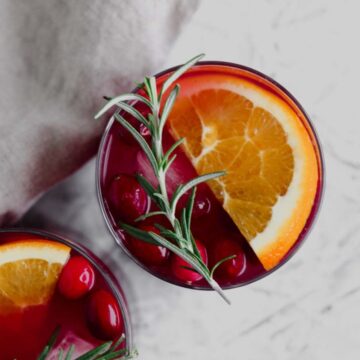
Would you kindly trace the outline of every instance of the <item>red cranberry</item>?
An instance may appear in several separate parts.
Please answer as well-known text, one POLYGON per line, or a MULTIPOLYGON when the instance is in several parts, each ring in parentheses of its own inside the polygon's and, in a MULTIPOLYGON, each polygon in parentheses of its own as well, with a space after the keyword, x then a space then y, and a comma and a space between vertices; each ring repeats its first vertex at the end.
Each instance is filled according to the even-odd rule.
POLYGON ((112 340, 118 337, 123 332, 123 323, 120 310, 115 297, 108 291, 101 289, 91 294, 87 307, 87 321, 89 328, 95 337, 102 340, 112 340))
MULTIPOLYGON (((202 279, 202 275, 194 271, 184 268, 187 267, 192 267, 187 262, 178 256, 176 255, 172 255, 172 261, 171 266, 173 273, 177 278, 186 282, 195 282, 201 279, 202 279)), ((205 247, 200 241, 196 241, 197 246, 200 253, 201 257, 205 264, 207 264, 207 252, 205 247)))
MULTIPOLYGON (((124 116, 126 117, 125 118, 130 125, 132 125, 147 141, 150 137, 150 132, 148 128, 142 123, 141 123, 135 118, 133 117, 128 114, 124 116)), ((129 145, 133 145, 137 144, 137 142, 134 138, 133 136, 127 129, 120 125, 119 134, 122 140, 126 142, 129 145)), ((146 117, 149 111, 146 109, 144 110, 138 109, 143 116, 146 117)))
POLYGON ((192 214, 194 218, 198 218, 203 216, 209 214, 209 213, 211 209, 211 204, 210 200, 207 196, 202 193, 200 193, 195 196, 195 199, 192 214))
MULTIPOLYGON (((150 137, 150 132, 149 130, 144 124, 140 123, 136 120, 133 122, 129 121, 129 122, 144 138, 144 139, 148 141, 150 137)), ((123 128, 122 127, 119 133, 121 137, 121 138, 126 144, 131 145, 136 145, 137 143, 133 136, 127 129, 123 128)))
POLYGON ((147 212, 149 205, 149 198, 145 191, 138 182, 134 176, 122 174, 116 177, 115 177, 110 186, 108 193, 108 198, 111 211, 113 211, 116 217, 118 217, 127 222, 133 222, 137 218, 147 212))
MULTIPOLYGON (((192 214, 193 219, 194 218, 199 218, 204 216, 210 213, 211 207, 211 202, 209 198, 206 194, 203 189, 205 189, 203 187, 199 186, 195 196, 192 214)), ((181 212, 184 207, 186 207, 188 200, 189 200, 190 192, 189 193, 181 197, 180 199, 177 207, 178 215, 181 215, 181 212)))
POLYGON ((220 276, 228 280, 232 280, 244 273, 246 266, 246 258, 242 248, 235 240, 229 239, 220 239, 214 247, 213 252, 214 264, 221 260, 231 255, 235 255, 235 258, 226 261, 219 266, 215 272, 215 275, 220 276))
POLYGON ((145 138, 149 137, 151 134, 150 135, 150 130, 142 123, 140 123, 139 127, 139 131, 141 135, 145 138))
MULTIPOLYGON (((169 256, 169 251, 166 247, 154 245, 138 239, 131 237, 130 246, 135 256, 141 261, 145 264, 150 265, 160 265, 164 264, 167 260, 169 256)), ((139 228, 144 231, 150 232, 150 231, 160 235, 160 231, 152 225, 141 225, 139 228)))
POLYGON ((59 279, 58 286, 60 293, 67 298, 72 299, 76 299, 81 297, 91 290, 94 284, 95 280, 95 273, 92 266, 89 261, 84 258, 80 256, 72 256, 69 260, 64 267, 62 271, 59 279))

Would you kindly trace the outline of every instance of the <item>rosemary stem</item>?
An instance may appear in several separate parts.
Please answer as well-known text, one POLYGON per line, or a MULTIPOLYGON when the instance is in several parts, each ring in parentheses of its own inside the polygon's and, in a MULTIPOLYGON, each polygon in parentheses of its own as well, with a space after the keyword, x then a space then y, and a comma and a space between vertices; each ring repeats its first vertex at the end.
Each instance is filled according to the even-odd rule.
POLYGON ((209 278, 211 279, 207 279, 207 280, 209 284, 212 288, 214 290, 223 298, 228 305, 231 305, 231 303, 228 297, 226 296, 224 291, 219 285, 213 278, 209 278))
MULTIPOLYGON (((183 236, 181 229, 177 225, 175 215, 171 208, 167 191, 166 186, 166 174, 162 171, 164 170, 160 170, 159 175, 159 184, 160 192, 163 197, 164 198, 166 203, 164 204, 166 209, 165 214, 166 212, 166 216, 170 223, 172 227, 178 236, 181 237, 183 236)), ((180 242, 179 245, 181 246, 180 242)))
POLYGON ((155 138, 155 147, 156 157, 159 164, 163 156, 162 145, 162 139, 161 135, 157 135, 159 136, 155 138))
POLYGON ((171 224, 174 229, 176 228, 175 223, 175 216, 173 216, 170 207, 169 200, 167 191, 166 186, 166 178, 165 173, 161 170, 159 178, 159 186, 161 195, 163 196, 166 202, 165 204, 167 217, 171 224))
POLYGON ((170 197, 167 187, 167 172, 172 165, 176 158, 175 150, 185 139, 176 140, 165 152, 163 147, 164 127, 179 92, 180 87, 177 83, 166 98, 162 97, 166 92, 182 74, 204 56, 199 55, 178 68, 163 84, 159 92, 155 77, 146 77, 142 86, 146 92, 145 97, 138 94, 128 94, 117 97, 109 101, 107 105, 95 116, 98 117, 103 114, 114 104, 136 118, 149 129, 151 136, 151 147, 140 132, 119 115, 115 117, 133 136, 145 153, 154 171, 157 182, 155 187, 139 173, 139 179, 148 194, 155 202, 160 211, 153 211, 138 218, 140 220, 156 215, 163 215, 170 223, 169 229, 155 223, 160 230, 160 234, 138 230, 140 229, 123 223, 124 228, 129 234, 151 243, 159 244, 165 247, 187 262, 192 269, 202 275, 209 285, 215 291, 230 305, 230 302, 219 285, 213 278, 213 273, 221 263, 229 259, 222 260, 210 270, 201 255, 191 230, 191 219, 195 197, 195 189, 189 199, 187 205, 182 208, 182 213, 178 216, 177 206, 180 198, 201 183, 211 180, 224 175, 225 171, 219 171, 199 176, 183 184, 179 184, 170 197), (133 107, 123 101, 136 100, 148 106, 149 110, 146 118, 133 107))

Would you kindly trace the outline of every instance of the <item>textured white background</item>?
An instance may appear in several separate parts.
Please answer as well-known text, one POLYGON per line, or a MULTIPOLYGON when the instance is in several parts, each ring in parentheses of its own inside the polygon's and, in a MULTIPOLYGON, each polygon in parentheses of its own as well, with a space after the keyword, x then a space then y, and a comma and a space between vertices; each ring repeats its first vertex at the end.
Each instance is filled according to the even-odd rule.
POLYGON ((227 60, 251 66, 273 77, 295 95, 308 112, 319 134, 323 147, 327 172, 325 197, 318 222, 305 244, 294 258, 275 274, 250 286, 229 291, 233 305, 229 308, 215 294, 187 290, 173 286, 156 279, 139 268, 115 247, 102 219, 95 194, 93 161, 71 178, 48 193, 25 217, 23 224, 68 232, 91 248, 107 262, 118 276, 127 294, 135 332, 135 341, 141 354, 140 359, 151 360, 219 359, 230 360, 256 360, 265 358, 269 360, 360 359, 360 158, 360 131, 359 106, 360 58, 358 38, 359 30, 359 2, 326 0, 306 1, 279 1, 223 0, 219 1, 204 1, 188 26, 175 45, 165 66, 177 64, 200 52, 206 52, 208 59, 227 60))

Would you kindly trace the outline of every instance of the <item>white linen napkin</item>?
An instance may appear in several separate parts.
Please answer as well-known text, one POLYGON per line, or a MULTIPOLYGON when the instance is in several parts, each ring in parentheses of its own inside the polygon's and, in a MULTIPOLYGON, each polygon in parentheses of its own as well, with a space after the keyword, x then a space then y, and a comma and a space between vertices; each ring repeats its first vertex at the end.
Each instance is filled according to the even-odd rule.
POLYGON ((93 121, 93 114, 102 102, 102 95, 112 95, 131 90, 137 81, 159 69, 182 26, 197 7, 199 1, 173 0, 75 0, 0 0, 0 165, 0 225, 10 224, 19 218, 39 195, 76 170, 95 153, 103 123, 93 121))

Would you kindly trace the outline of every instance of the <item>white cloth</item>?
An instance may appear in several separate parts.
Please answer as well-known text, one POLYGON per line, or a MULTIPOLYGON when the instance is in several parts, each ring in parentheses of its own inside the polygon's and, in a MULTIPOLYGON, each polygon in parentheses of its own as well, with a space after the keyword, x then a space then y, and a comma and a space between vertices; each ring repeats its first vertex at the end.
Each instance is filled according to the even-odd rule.
POLYGON ((175 0, 111 0, 75 0, 0 0, 0 165, 0 226, 14 222, 40 194, 78 168, 95 153, 104 122, 95 122, 92 115, 102 102, 102 95, 111 95, 131 90, 137 81, 159 69, 182 26, 197 7, 197 1, 175 0))

